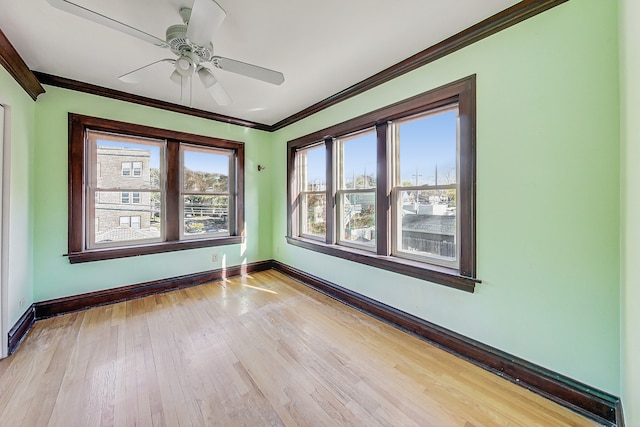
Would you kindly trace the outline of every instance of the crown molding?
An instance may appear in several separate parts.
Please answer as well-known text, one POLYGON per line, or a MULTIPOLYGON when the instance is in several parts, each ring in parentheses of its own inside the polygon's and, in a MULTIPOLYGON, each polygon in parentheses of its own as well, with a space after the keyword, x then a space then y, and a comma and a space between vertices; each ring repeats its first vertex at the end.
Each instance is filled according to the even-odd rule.
POLYGON ((337 104, 414 70, 481 40, 570 0, 523 0, 515 5, 496 14, 430 47, 388 68, 325 99, 304 109, 297 113, 278 122, 271 126, 271 131, 279 130, 329 107, 337 104))
POLYGON ((41 83, 161 109, 265 131, 272 132, 279 130, 319 112, 428 64, 530 18, 564 3, 570 0, 524 0, 418 53, 368 78, 345 89, 282 120, 272 125, 263 124, 170 103, 127 93, 65 78, 38 72, 34 73, 41 83))
POLYGON ((0 62, 2 65, 16 81, 29 95, 35 101, 39 95, 46 92, 34 74, 29 68, 1 29, 0 30, 0 62))
POLYGON ((271 127, 267 125, 220 114, 198 109, 192 108, 177 104, 150 98, 79 81, 35 71, 34 74, 42 84, 63 88, 113 99, 165 110, 202 118, 265 131, 271 131, 271 127))

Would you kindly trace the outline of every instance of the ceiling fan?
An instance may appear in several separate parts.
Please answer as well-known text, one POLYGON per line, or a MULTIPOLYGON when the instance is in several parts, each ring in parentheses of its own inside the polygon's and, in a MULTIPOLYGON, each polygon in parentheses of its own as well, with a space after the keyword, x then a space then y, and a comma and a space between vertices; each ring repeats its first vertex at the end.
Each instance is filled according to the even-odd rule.
POLYGON ((226 17, 226 12, 213 0, 195 0, 192 8, 182 7, 179 11, 184 23, 170 26, 166 31, 166 41, 145 32, 66 0, 47 0, 53 7, 122 32, 160 47, 169 49, 178 57, 159 60, 118 77, 122 82, 135 83, 140 82, 140 72, 148 67, 161 62, 171 63, 175 68, 169 79, 183 86, 196 74, 213 99, 220 105, 229 105, 232 99, 209 68, 203 64, 208 64, 216 68, 242 75, 276 85, 284 83, 284 77, 282 73, 258 66, 215 55, 212 42, 213 35, 226 17))

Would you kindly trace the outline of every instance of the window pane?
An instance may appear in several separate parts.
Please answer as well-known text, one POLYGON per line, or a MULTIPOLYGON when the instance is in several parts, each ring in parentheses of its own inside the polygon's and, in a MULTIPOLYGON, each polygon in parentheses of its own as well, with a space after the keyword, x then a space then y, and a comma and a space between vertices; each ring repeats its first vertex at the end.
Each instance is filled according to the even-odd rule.
POLYGON ((183 147, 183 190, 191 192, 229 192, 229 168, 230 154, 219 152, 212 153, 210 149, 207 151, 183 147))
POLYGON ((326 146, 323 144, 301 151, 298 153, 300 172, 301 170, 301 191, 322 191, 326 189, 326 146))
POLYGON ((377 148, 376 133, 372 130, 339 140, 339 165, 341 165, 338 171, 339 175, 339 189, 354 189, 376 188, 376 157, 377 148))
POLYGON ((142 174, 143 163, 141 162, 132 162, 133 172, 133 176, 140 177, 142 174))
POLYGON ((303 215, 302 234, 313 235, 324 238, 326 231, 326 194, 301 194, 301 201, 303 208, 303 215))
MULTIPOLYGON (((129 193, 127 192, 122 192, 121 195, 121 203, 124 204, 129 204, 130 202, 129 193)), ((98 201, 102 201, 100 194, 98 194, 97 199, 98 201)))
POLYGON ((404 186, 435 185, 455 184, 457 180, 457 108, 432 115, 412 119, 397 123, 399 151, 399 163, 396 167, 399 172, 397 185, 404 186))
POLYGON ((183 209, 184 227, 183 231, 184 237, 210 237, 220 235, 229 235, 229 196, 222 196, 184 195, 183 209))
POLYGON ((132 195, 131 199, 131 203, 136 204, 140 204, 141 202, 140 192, 133 192, 132 195))
POLYGON ((398 244, 400 251, 406 252, 417 255, 425 255, 438 257, 454 262, 457 256, 456 241, 456 190, 399 191, 399 195, 402 212, 398 217, 400 224, 396 224, 401 231, 401 240, 398 244))
POLYGON ((154 239, 161 238, 161 211, 160 192, 139 192, 140 204, 135 206, 121 202, 122 195, 129 194, 112 191, 96 192, 95 215, 96 225, 93 243, 97 244, 154 239))
POLYGON ((367 246, 373 247, 375 243, 376 232, 375 227, 375 192, 366 193, 352 193, 342 194, 340 202, 342 209, 340 240, 367 246))
POLYGON ((118 135, 89 132, 90 137, 96 145, 96 168, 100 165, 99 172, 95 169, 92 181, 99 189, 160 189, 161 172, 160 167, 162 147, 161 143, 145 142, 141 139, 141 143, 134 143, 126 141, 118 141, 118 135))

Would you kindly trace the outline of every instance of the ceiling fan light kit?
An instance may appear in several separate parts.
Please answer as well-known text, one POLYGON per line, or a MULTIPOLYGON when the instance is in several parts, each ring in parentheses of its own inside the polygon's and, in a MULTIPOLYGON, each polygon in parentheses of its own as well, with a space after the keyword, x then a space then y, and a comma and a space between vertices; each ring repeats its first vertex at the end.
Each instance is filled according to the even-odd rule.
POLYGON ((183 78, 183 75, 176 70, 174 70, 170 76, 170 80, 180 86, 185 86, 186 84, 186 80, 188 79, 183 78))
POLYGON ((221 84, 217 80, 211 71, 207 68, 203 67, 199 67, 197 71, 199 77, 203 85, 207 90, 214 100, 220 105, 228 105, 231 103, 231 99, 229 95, 221 84))
POLYGON ((178 73, 185 77, 190 76, 193 74, 196 68, 196 64, 193 58, 190 57, 189 52, 186 52, 180 56, 175 62, 175 68, 178 73))
POLYGON ((226 12, 213 0, 195 0, 192 8, 180 8, 179 13, 184 23, 173 25, 167 28, 165 41, 140 30, 66 0, 47 0, 53 7, 96 23, 106 26, 163 48, 168 48, 176 55, 178 59, 161 59, 120 76, 120 80, 127 83, 139 83, 141 79, 140 71, 160 62, 171 62, 176 68, 169 78, 183 87, 188 79, 192 79, 196 72, 204 87, 216 103, 222 106, 231 104, 231 98, 222 85, 209 69, 202 64, 208 63, 216 68, 280 86, 284 81, 284 75, 276 71, 235 60, 214 55, 214 49, 211 41, 215 33, 226 17, 226 12))

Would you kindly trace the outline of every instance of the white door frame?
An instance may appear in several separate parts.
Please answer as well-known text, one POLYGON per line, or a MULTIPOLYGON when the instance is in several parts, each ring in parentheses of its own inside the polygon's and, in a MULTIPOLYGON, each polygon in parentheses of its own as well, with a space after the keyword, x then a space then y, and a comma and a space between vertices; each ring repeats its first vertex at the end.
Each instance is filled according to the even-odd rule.
POLYGON ((0 358, 6 357, 8 352, 8 264, 8 257, 9 253, 8 249, 9 229, 8 225, 9 191, 9 173, 10 169, 9 165, 10 153, 10 107, 0 104, 0 331, 1 339, 0 358))

